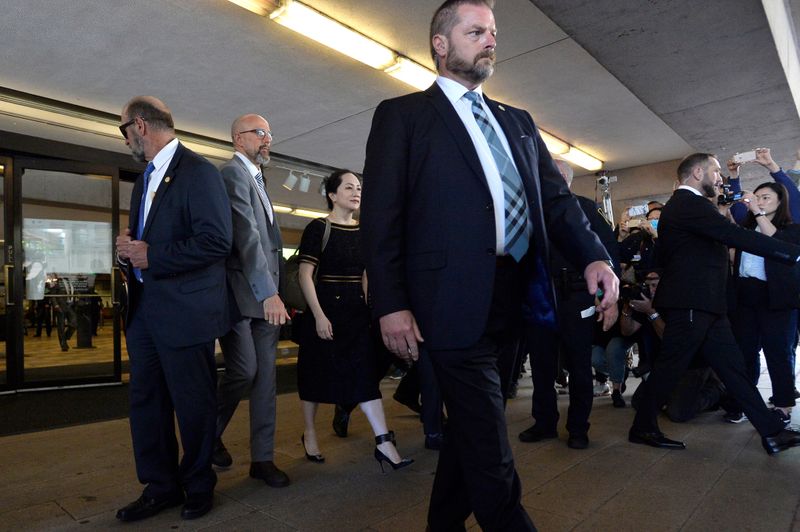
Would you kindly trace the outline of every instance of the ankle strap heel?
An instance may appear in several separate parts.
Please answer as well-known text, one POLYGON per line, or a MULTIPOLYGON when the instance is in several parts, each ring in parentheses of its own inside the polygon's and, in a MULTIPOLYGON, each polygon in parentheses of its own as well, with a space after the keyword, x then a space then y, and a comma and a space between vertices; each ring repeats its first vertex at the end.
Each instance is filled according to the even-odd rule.
POLYGON ((376 436, 375 441, 376 445, 379 445, 383 443, 388 442, 395 443, 395 434, 393 431, 389 431, 388 433, 376 436))

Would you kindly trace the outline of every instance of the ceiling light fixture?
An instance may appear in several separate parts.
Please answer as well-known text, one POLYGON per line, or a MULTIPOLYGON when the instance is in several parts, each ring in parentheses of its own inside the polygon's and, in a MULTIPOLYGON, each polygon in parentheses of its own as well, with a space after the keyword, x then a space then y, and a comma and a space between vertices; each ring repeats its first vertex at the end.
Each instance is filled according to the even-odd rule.
POLYGON ((274 204, 272 205, 274 212, 282 214, 290 214, 293 210, 293 208, 291 207, 279 204, 274 204))
POLYGON ((306 193, 309 191, 310 185, 311 180, 308 174, 303 174, 300 179, 299 184, 298 190, 301 192, 306 193))
POLYGON ((282 185, 282 186, 288 190, 293 190, 296 185, 298 181, 298 177, 294 175, 293 171, 290 170, 288 176, 282 185))
POLYGON ((229 1, 254 13, 261 16, 266 16, 269 12, 269 8, 274 6, 272 2, 266 2, 263 0, 229 0, 229 1), (265 4, 269 4, 269 7, 267 5, 265 4))
POLYGON ((603 162, 600 160, 574 147, 570 147, 566 153, 560 154, 560 157, 583 168, 592 171, 597 171, 603 168, 603 162))
POLYGON ((270 14, 271 19, 280 24, 341 53, 379 70, 383 70, 393 65, 396 59, 395 53, 387 47, 371 39, 303 4, 292 0, 284 1, 281 6, 270 14))
POLYGON ((398 57, 395 63, 384 70, 385 73, 419 90, 424 90, 431 86, 434 82, 436 78, 436 74, 432 71, 405 57, 398 57))
POLYGON ((315 210, 295 208, 292 212, 293 215, 308 218, 314 218, 325 217, 330 213, 315 210))
POLYGON ((548 149, 551 153, 561 155, 568 152, 570 149, 570 145, 545 131, 539 130, 541 137, 548 149))

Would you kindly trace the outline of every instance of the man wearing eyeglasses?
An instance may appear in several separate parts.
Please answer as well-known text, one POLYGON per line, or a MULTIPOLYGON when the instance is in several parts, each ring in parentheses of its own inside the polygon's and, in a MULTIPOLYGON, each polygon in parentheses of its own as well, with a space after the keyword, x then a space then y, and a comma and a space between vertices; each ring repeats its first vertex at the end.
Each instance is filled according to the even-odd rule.
POLYGON ((230 328, 226 283, 225 262, 233 243, 230 205, 219 171, 205 159, 184 147, 176 138, 171 113, 164 103, 150 96, 132 98, 123 108, 121 131, 135 160, 148 163, 147 168, 135 183, 131 197, 129 225, 116 239, 117 250, 128 280, 129 305, 126 320, 126 338, 130 364, 130 421, 137 475, 145 488, 140 498, 117 512, 118 520, 134 521, 150 517, 163 510, 183 503, 182 518, 195 519, 211 510, 216 476, 211 465, 216 415, 216 368, 213 342, 230 328), (183 458, 178 462, 179 449, 175 433, 175 416, 179 425, 183 458))
POLYGON ((217 467, 229 467, 233 460, 222 441, 221 436, 243 396, 250 391, 250 430, 251 456, 250 477, 262 479, 268 485, 274 487, 289 486, 289 477, 273 463, 276 410, 276 389, 275 358, 280 328, 289 317, 278 292, 282 239, 271 203, 267 195, 261 167, 268 162, 272 136, 268 122, 260 115, 248 114, 235 119, 230 130, 235 152, 234 156, 220 168, 231 204, 234 242, 233 251, 227 262, 227 275, 241 318, 220 341, 226 366, 219 390, 216 441, 212 461, 217 467))

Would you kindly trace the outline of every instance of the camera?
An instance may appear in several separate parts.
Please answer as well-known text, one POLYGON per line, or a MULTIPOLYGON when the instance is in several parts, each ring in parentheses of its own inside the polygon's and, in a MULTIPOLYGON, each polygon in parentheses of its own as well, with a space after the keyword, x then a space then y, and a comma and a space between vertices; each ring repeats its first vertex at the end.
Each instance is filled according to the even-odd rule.
POLYGON ((744 192, 732 192, 730 184, 723 184, 722 187, 722 193, 718 196, 717 200, 717 204, 721 206, 728 205, 740 200, 741 200, 744 195, 744 192))
POLYGON ((640 284, 625 284, 620 287, 620 299, 625 300, 623 301, 639 300, 643 299, 643 296, 650 298, 652 297, 648 286, 644 283, 640 284))

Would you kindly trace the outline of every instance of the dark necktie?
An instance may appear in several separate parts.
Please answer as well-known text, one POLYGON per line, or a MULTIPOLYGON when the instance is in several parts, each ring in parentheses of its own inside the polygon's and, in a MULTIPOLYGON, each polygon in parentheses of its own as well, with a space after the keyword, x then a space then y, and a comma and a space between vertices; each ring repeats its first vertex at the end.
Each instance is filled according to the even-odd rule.
POLYGON ((519 173, 504 148, 486 113, 480 103, 481 96, 473 91, 469 91, 463 96, 472 102, 472 112, 481 131, 486 139, 500 175, 504 191, 505 236, 504 251, 519 262, 528 250, 529 240, 527 233, 528 217, 526 198, 519 173))
MULTIPOLYGON (((137 229, 136 239, 141 240, 145 224, 145 209, 150 176, 155 169, 153 163, 149 162, 144 173, 144 182, 142 194, 140 201, 137 229)), ((136 278, 139 282, 142 282, 142 277, 140 269, 134 267, 133 271, 136 278)))
POLYGON ((273 214, 270 202, 266 193, 262 172, 260 170, 254 178, 256 183, 256 187, 259 195, 263 203, 269 219, 270 223, 274 222, 273 221, 273 214))

